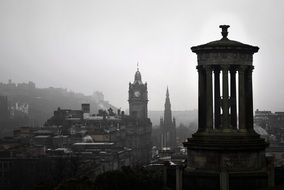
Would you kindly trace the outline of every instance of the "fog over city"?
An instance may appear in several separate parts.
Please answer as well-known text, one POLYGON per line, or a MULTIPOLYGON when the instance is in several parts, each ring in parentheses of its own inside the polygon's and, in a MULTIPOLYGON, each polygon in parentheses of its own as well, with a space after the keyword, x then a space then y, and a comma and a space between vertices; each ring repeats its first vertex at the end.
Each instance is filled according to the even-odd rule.
POLYGON ((230 24, 228 38, 261 47, 258 53, 254 55, 254 63, 255 69, 253 73, 254 97, 254 108, 276 111, 284 111, 284 89, 280 84, 284 83, 283 69, 284 65, 284 55, 283 51, 284 37, 284 1, 278 0, 265 1, 253 0, 226 1, 184 0, 177 1, 161 0, 146 0, 142 1, 130 0, 104 0, 100 1, 52 0, 45 1, 41 0, 0 0, 0 82, 6 82, 11 78, 15 83, 33 81, 39 88, 54 87, 66 88, 73 91, 90 94, 94 91, 102 91, 109 102, 117 107, 128 108, 128 83, 133 82, 138 62, 143 82, 147 81, 149 96, 149 110, 163 110, 166 91, 168 85, 173 110, 188 110, 197 108, 197 63, 196 55, 190 51, 190 47, 221 38, 219 24, 230 24))

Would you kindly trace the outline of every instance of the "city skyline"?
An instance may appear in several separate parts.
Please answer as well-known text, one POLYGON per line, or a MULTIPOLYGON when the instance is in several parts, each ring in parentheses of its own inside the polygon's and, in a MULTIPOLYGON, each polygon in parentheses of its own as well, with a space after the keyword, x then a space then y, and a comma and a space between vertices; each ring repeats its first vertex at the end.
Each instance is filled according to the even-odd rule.
POLYGON ((169 1, 141 1, 110 1, 106 2, 92 1, 77 2, 73 1, 0 1, 0 21, 1 25, 0 38, 0 66, 1 72, 0 81, 5 82, 11 79, 17 83, 32 81, 36 83, 38 87, 43 88, 50 86, 64 88, 77 92, 81 92, 88 95, 95 91, 102 91, 109 102, 115 106, 128 110, 127 93, 128 83, 133 82, 138 62, 143 82, 147 82, 149 95, 149 110, 163 110, 165 90, 168 85, 171 94, 172 110, 192 110, 197 108, 197 87, 196 56, 190 52, 190 47, 198 44, 220 39, 221 35, 217 27, 221 24, 230 24, 228 39, 237 39, 242 42, 259 46, 260 50, 254 61, 255 69, 253 73, 254 83, 254 109, 279 111, 284 109, 284 100, 280 97, 284 96, 284 90, 276 86, 284 81, 284 77, 282 76, 283 60, 281 45, 284 41, 283 32, 284 14, 281 9, 284 3, 279 1, 266 2, 262 1, 240 1, 236 2, 218 1, 213 4, 209 1, 181 1, 177 2, 169 1))

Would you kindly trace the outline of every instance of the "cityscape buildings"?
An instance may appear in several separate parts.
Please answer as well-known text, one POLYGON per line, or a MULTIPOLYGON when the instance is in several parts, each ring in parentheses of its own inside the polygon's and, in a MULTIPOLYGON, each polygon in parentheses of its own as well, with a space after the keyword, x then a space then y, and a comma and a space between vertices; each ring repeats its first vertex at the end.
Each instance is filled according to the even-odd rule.
MULTIPOLYGON (((76 162, 77 172, 91 172, 95 176, 101 173, 118 169, 124 166, 141 166, 150 162, 152 157, 151 131, 152 125, 150 120, 147 116, 147 106, 148 100, 147 83, 142 83, 141 74, 138 70, 135 74, 134 82, 129 84, 129 106, 131 111, 129 116, 119 109, 115 112, 111 107, 107 110, 101 110, 96 114, 90 113, 90 104, 86 103, 82 104, 81 109, 75 110, 58 108, 50 119, 48 119, 43 128, 25 127, 20 127, 14 130, 14 137, 4 138, 0 140, 0 172, 1 176, 0 185, 0 189, 11 189, 15 188, 16 180, 24 185, 20 189, 31 189, 38 183, 48 176, 57 175, 58 170, 44 170, 38 173, 36 171, 38 167, 46 167, 46 165, 56 166, 60 162, 64 162, 71 163, 76 162), (16 178, 14 173, 17 169, 19 174, 16 178), (30 172, 24 175, 25 170, 30 172), (36 167, 29 167, 32 165, 36 167)), ((67 172, 65 177, 76 175, 74 170, 67 172)), ((3 98, 3 105, 7 103, 7 98, 3 98)), ((65 170, 64 166, 60 167, 65 170)))
MULTIPOLYGON (((14 129, 12 137, 5 137, 0 140, 0 188, 5 190, 18 189, 35 189, 37 184, 55 185, 67 179, 86 175, 95 178, 99 175, 108 171, 121 170, 124 166, 160 169, 165 188, 178 190, 187 189, 204 190, 202 189, 215 190, 256 189, 273 187, 276 181, 281 179, 281 172, 275 173, 275 166, 279 168, 283 167, 284 150, 283 146, 284 138, 284 113, 256 110, 253 116, 253 90, 252 86, 253 54, 258 52, 259 48, 228 39, 228 25, 221 25, 222 33, 222 39, 190 48, 198 56, 198 130, 183 143, 186 150, 182 151, 177 146, 176 121, 172 114, 169 92, 167 87, 164 111, 164 117, 160 119, 158 148, 153 146, 151 137, 152 131, 152 123, 148 116, 148 85, 142 81, 142 76, 138 68, 134 76, 134 81, 129 83, 128 95, 129 109, 129 116, 122 110, 111 107, 107 109, 98 109, 97 113, 92 112, 92 105, 88 102, 81 102, 81 107, 76 109, 58 107, 42 127, 27 126, 23 125, 14 129)), ((8 96, 0 96, 0 124, 6 123, 18 111, 25 114, 29 114, 30 105, 16 103, 13 109, 9 106, 8 96)), ((10 80, 8 85, 2 84, 3 88, 35 89, 34 83, 14 85, 10 80)), ((98 103, 105 101, 102 93, 96 92, 92 98, 98 103)))

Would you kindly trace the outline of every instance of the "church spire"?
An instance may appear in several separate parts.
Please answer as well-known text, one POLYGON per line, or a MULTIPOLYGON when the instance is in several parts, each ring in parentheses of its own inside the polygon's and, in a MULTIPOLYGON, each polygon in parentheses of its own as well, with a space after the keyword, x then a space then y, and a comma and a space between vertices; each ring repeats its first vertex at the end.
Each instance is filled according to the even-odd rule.
POLYGON ((176 146, 176 132, 175 123, 175 119, 172 118, 171 103, 170 104, 169 90, 167 86, 166 94, 165 107, 164 114, 164 118, 163 123, 161 119, 160 123, 161 129, 161 139, 162 137, 161 147, 169 147, 173 150, 176 146))
POLYGON ((169 92, 168 87, 167 85, 166 97, 169 98, 169 92))
POLYGON ((169 95, 169 91, 167 86, 166 95, 165 105, 164 116, 164 122, 168 124, 171 124, 172 122, 172 116, 171 105, 169 95))
POLYGON ((171 109, 171 105, 169 95, 168 85, 167 87, 166 94, 165 108, 165 111, 167 109, 171 109))

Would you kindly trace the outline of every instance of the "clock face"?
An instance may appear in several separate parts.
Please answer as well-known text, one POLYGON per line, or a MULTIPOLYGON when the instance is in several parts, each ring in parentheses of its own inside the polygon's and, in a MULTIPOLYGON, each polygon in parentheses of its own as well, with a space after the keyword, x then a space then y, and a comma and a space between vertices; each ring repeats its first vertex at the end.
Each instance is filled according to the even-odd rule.
POLYGON ((140 97, 141 93, 139 91, 135 91, 134 94, 135 97, 140 97))

